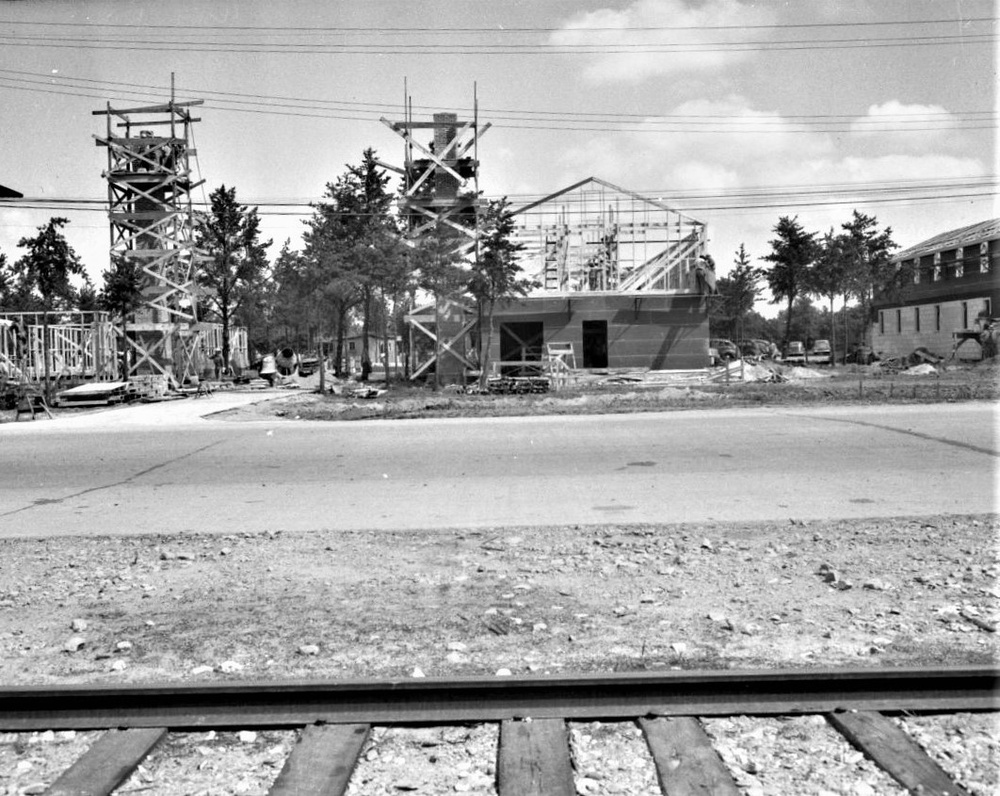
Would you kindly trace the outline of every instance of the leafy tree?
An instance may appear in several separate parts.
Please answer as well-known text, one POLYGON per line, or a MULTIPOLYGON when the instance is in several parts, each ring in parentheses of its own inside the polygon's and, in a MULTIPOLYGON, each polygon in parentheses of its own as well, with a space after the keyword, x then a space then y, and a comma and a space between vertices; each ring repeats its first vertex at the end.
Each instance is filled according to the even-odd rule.
POLYGON ((222 356, 225 363, 230 362, 230 330, 233 316, 261 275, 266 267, 265 251, 271 244, 270 240, 263 244, 259 239, 259 219, 256 208, 249 209, 237 202, 235 186, 228 189, 224 184, 210 194, 210 211, 201 217, 197 230, 197 245, 208 257, 198 265, 196 277, 198 283, 208 289, 207 303, 218 317, 222 326, 223 342, 222 356))
POLYGON ((38 227, 38 234, 32 238, 24 237, 19 240, 18 247, 27 249, 27 253, 14 264, 14 271, 21 279, 23 288, 30 293, 37 293, 40 298, 43 311, 43 346, 44 374, 47 398, 51 398, 49 347, 48 314, 60 304, 69 304, 75 294, 70 277, 85 274, 82 262, 66 239, 61 230, 70 221, 61 217, 53 217, 44 225, 38 227))
POLYGON ((777 236, 769 242, 772 248, 771 253, 761 258, 772 263, 766 274, 769 286, 773 296, 772 304, 783 300, 787 302, 784 342, 789 341, 795 300, 807 290, 809 270, 818 253, 818 245, 815 239, 815 233, 806 233, 795 217, 791 218, 785 216, 780 218, 773 231, 777 236))
POLYGON ((142 269, 137 261, 123 257, 114 257, 109 269, 102 272, 103 285, 99 297, 99 304, 114 318, 118 318, 123 327, 127 320, 142 304, 142 269))
POLYGON ((892 239, 892 231, 890 226, 879 232, 877 219, 854 210, 850 221, 842 225, 841 247, 847 270, 847 277, 855 295, 859 300, 865 322, 865 339, 870 342, 871 324, 874 319, 872 306, 873 298, 877 295, 891 296, 897 294, 904 284, 912 280, 912 271, 908 266, 897 269, 891 262, 892 252, 898 246, 892 239))
POLYGON ((480 312, 480 386, 485 388, 488 372, 495 306, 498 301, 525 295, 538 286, 538 282, 524 277, 517 261, 518 253, 523 249, 523 245, 512 240, 515 225, 508 201, 506 197, 499 200, 490 201, 481 222, 480 237, 481 249, 477 260, 473 265, 472 279, 469 285, 470 291, 477 301, 480 312), (486 336, 485 347, 482 342, 484 327, 486 336))

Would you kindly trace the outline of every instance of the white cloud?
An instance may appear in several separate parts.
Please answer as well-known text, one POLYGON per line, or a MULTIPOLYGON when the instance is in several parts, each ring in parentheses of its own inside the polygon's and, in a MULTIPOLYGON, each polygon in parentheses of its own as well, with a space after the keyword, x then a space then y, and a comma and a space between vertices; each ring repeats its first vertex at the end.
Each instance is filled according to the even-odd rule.
POLYGON ((850 126, 851 133, 861 144, 877 148, 882 151, 893 151, 903 149, 907 151, 924 151, 941 146, 956 147, 962 138, 957 117, 939 105, 904 104, 895 99, 880 104, 870 106, 865 116, 855 119, 850 126))
MULTIPOLYGON (((684 72, 713 71, 739 63, 750 57, 747 51, 704 46, 714 42, 738 41, 744 31, 709 29, 716 26, 772 24, 776 18, 773 11, 734 0, 708 0, 693 7, 680 0, 637 0, 622 10, 603 9, 582 14, 566 23, 564 27, 550 36, 550 43, 556 45, 594 45, 609 52, 595 54, 594 59, 584 72, 586 79, 599 83, 616 82, 638 83, 651 76, 684 72), (682 45, 686 52, 650 52, 664 49, 663 44, 682 45)), ((767 32, 755 30, 755 37, 765 36, 767 32)))

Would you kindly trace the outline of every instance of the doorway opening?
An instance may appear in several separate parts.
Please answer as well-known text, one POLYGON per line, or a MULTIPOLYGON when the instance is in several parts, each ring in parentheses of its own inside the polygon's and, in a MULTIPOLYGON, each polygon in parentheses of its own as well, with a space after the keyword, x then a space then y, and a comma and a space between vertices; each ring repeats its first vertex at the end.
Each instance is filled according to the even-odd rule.
POLYGON ((608 368, 608 334, 607 321, 603 320, 582 321, 582 337, 583 367, 587 369, 608 368))

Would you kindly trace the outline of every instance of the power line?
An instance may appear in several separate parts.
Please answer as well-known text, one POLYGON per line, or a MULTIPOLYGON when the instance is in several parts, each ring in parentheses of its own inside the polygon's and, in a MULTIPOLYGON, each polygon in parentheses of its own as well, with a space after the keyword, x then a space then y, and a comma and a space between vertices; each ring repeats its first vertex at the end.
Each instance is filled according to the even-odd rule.
MULTIPOLYGON (((871 132, 883 133, 936 131, 946 129, 976 130, 995 129, 993 124, 975 124, 988 119, 944 118, 941 124, 934 125, 935 120, 902 120, 893 124, 929 124, 933 126, 887 126, 886 119, 874 117, 861 117, 852 122, 831 122, 835 127, 807 126, 805 122, 786 122, 776 119, 759 121, 753 117, 737 117, 728 118, 730 127, 710 127, 710 122, 698 120, 672 120, 665 118, 660 120, 614 123, 612 119, 595 121, 604 122, 602 126, 586 126, 588 122, 573 119, 561 124, 542 124, 519 119, 505 122, 498 119, 493 125, 499 128, 559 131, 662 133, 747 134, 775 133, 790 134, 831 132, 840 133, 858 129, 858 125, 873 128, 871 132), (767 125, 781 125, 776 129, 770 129, 767 125)), ((370 115, 339 113, 324 108, 284 103, 271 103, 206 97, 207 107, 222 111, 332 120, 373 122, 379 118, 373 110, 370 115), (316 112, 311 113, 279 109, 282 108, 299 108, 316 112), (262 107, 240 107, 245 105, 262 107)), ((96 89, 72 86, 72 91, 53 88, 51 84, 19 78, 0 77, 0 88, 106 100, 107 96, 96 89), (14 82, 28 83, 28 86, 10 85, 14 82)), ((143 100, 154 98, 150 93, 126 90, 118 93, 143 100)), ((198 91, 189 93, 199 97, 198 91)))
POLYGON ((883 40, 845 40, 841 43, 827 43, 826 39, 791 43, 781 42, 728 43, 656 45, 522 45, 495 45, 471 44, 462 46, 448 45, 335 45, 293 44, 282 47, 273 44, 228 42, 191 46, 183 42, 148 42, 139 46, 134 42, 95 42, 91 40, 33 40, 0 34, 0 41, 8 46, 87 50, 224 53, 231 54, 351 55, 518 56, 645 54, 691 54, 725 52, 765 52, 856 49, 989 44, 998 41, 995 34, 967 34, 952 36, 928 37, 924 39, 903 38, 883 40))
POLYGON ((573 28, 501 26, 483 27, 436 27, 338 26, 252 26, 100 23, 5 20, 0 21, 2 25, 26 25, 43 27, 100 28, 117 28, 129 30, 181 30, 204 31, 209 30, 269 32, 334 32, 391 34, 436 33, 489 33, 494 34, 530 32, 535 33, 594 31, 603 32, 630 31, 687 31, 765 29, 769 30, 890 26, 911 26, 933 24, 963 24, 998 21, 998 16, 943 18, 919 20, 896 20, 808 23, 678 26, 626 26, 573 28))
MULTIPOLYGON (((758 123, 786 123, 793 120, 823 120, 859 123, 883 124, 890 119, 903 123, 932 121, 937 117, 955 118, 962 116, 995 117, 994 110, 928 111, 885 114, 876 118, 842 114, 779 115, 773 114, 759 114, 751 117, 729 114, 652 114, 548 110, 544 111, 492 108, 480 106, 479 113, 489 119, 522 121, 521 116, 581 119, 588 121, 612 121, 619 118, 637 119, 644 122, 661 121, 684 123, 704 120, 751 121, 758 123)), ((276 107, 301 107, 325 111, 325 106, 344 106, 348 109, 366 112, 390 112, 399 110, 399 103, 371 103, 303 97, 293 97, 191 88, 186 92, 197 98, 215 97, 234 102, 247 98, 251 100, 275 100, 281 103, 303 103, 303 105, 281 104, 276 107)), ((0 74, 22 75, 40 79, 6 78, 49 87, 54 80, 93 84, 102 89, 142 89, 166 93, 170 90, 168 86, 115 82, 0 68, 0 74)), ((467 108, 449 108, 415 105, 416 110, 472 112, 467 108)), ((250 102, 246 104, 272 104, 250 102)))

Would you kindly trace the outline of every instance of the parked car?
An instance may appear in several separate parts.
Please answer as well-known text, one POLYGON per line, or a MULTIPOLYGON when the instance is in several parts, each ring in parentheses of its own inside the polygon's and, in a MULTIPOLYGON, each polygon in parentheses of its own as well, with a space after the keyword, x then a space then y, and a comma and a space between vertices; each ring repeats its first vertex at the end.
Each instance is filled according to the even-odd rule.
POLYGON ((833 360, 832 349, 828 340, 822 339, 815 341, 806 358, 810 364, 824 365, 833 365, 833 360))
POLYGON ((792 341, 787 343, 783 355, 783 361, 793 363, 800 363, 804 364, 806 360, 806 352, 804 343, 800 341, 792 341))
POLYGON ((739 359, 741 355, 738 347, 731 341, 727 339, 716 338, 710 340, 710 348, 716 350, 718 359, 722 361, 729 361, 739 359))

